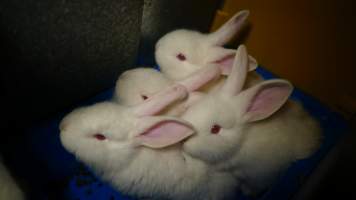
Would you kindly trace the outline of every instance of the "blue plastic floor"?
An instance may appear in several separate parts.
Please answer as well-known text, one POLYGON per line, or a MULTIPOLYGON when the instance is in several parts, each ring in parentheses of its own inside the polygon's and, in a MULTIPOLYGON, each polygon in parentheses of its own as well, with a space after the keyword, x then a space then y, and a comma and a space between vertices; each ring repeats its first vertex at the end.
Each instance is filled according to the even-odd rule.
MULTIPOLYGON (((58 125, 63 116, 67 113, 67 111, 28 130, 28 139, 22 143, 21 151, 19 155, 25 159, 19 159, 17 167, 30 182, 32 191, 29 198, 38 200, 47 199, 92 200, 104 199, 111 200, 124 200, 129 199, 113 189, 107 184, 101 181, 96 177, 83 165, 75 160, 75 158, 64 150, 60 143, 58 125)), ((308 159, 300 161, 292 165, 289 169, 275 184, 272 188, 259 198, 265 200, 285 200, 292 196, 298 189, 305 179, 313 170, 330 149, 348 129, 346 122, 337 114, 331 111, 327 108, 311 97, 296 88, 291 98, 300 100, 308 111, 320 121, 324 131, 324 138, 322 146, 315 155, 308 159)), ((113 93, 113 88, 85 102, 80 105, 90 104, 110 99, 113 93)), ((271 73, 261 68, 256 69, 261 75, 267 79, 275 77, 271 73)), ((240 197, 243 199, 249 199, 245 197, 240 197)))

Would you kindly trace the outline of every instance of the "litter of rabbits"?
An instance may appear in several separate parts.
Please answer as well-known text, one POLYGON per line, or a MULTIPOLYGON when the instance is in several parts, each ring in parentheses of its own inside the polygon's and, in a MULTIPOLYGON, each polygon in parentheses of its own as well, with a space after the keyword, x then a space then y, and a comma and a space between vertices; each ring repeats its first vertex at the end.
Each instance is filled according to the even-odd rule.
MULTIPOLYGON (((262 199, 285 199, 297 190, 300 177, 307 177, 344 131, 347 128, 340 117, 297 89, 293 91, 293 85, 285 80, 277 79, 261 68, 257 68, 257 61, 247 53, 246 47, 241 44, 237 50, 226 49, 222 47, 240 28, 248 15, 248 11, 241 11, 213 34, 205 34, 184 30, 167 34, 156 44, 156 58, 163 72, 143 68, 130 71, 119 77, 116 88, 93 99, 89 104, 65 113, 59 117, 31 130, 36 133, 32 145, 38 145, 36 139, 51 131, 57 135, 51 135, 54 150, 36 158, 47 163, 52 172, 60 172, 69 179, 62 195, 67 199, 122 199, 139 198, 186 199, 247 199, 258 196, 262 199), (63 168, 56 166, 60 161, 54 154, 61 155, 67 166, 63 168), (80 162, 85 164, 84 173, 75 176, 80 162), (207 51, 196 51, 192 40, 203 43, 197 46, 207 51), (189 43, 169 41, 185 40, 189 43), (269 77, 273 80, 263 80, 269 77)), ((44 147, 35 147, 34 152, 42 151, 44 147)), ((45 181, 53 181, 56 177, 45 181)))

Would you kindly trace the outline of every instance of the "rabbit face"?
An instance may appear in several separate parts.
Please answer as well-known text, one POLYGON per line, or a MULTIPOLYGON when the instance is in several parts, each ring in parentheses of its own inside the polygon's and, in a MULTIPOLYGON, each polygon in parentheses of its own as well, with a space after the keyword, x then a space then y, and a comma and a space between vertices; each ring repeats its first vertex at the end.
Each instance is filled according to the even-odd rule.
POLYGON ((245 47, 242 44, 237 51, 232 70, 221 89, 215 93, 208 95, 197 103, 193 105, 183 114, 182 118, 187 121, 193 124, 197 131, 196 135, 184 143, 184 150, 193 156, 201 159, 207 162, 214 163, 226 160, 238 152, 243 142, 243 137, 247 132, 243 130, 252 122, 258 121, 267 118, 279 109, 287 100, 293 88, 289 82, 282 80, 272 80, 263 82, 245 90, 242 90, 248 71, 248 55, 245 47))
POLYGON ((187 121, 193 124, 196 130, 196 134, 185 142, 183 147, 186 152, 194 157, 198 158, 210 163, 215 163, 227 160, 238 153, 243 144, 245 138, 248 133, 248 129, 255 122, 266 119, 278 110, 287 100, 293 88, 289 82, 282 80, 272 80, 261 83, 234 96, 224 93, 230 90, 222 90, 212 95, 209 95, 193 105, 183 114, 182 118, 187 121))
POLYGON ((174 85, 156 94, 146 101, 138 105, 132 106, 123 106, 119 104, 109 102, 99 103, 86 107, 77 109, 65 117, 60 124, 60 136, 63 146, 81 160, 90 165, 106 171, 113 169, 118 170, 130 163, 134 158, 134 154, 144 148, 161 148, 175 144, 194 133, 193 129, 189 123, 181 122, 176 119, 164 116, 153 116, 155 115, 177 100, 187 97, 187 92, 184 86, 178 85, 174 85))
MULTIPOLYGON (((218 66, 224 74, 228 74, 231 69, 232 64, 236 51, 231 49, 226 49, 222 46, 227 43, 242 27, 249 13, 248 11, 241 11, 233 16, 232 18, 216 31, 212 33, 205 34, 195 31, 182 29, 171 32, 162 37, 156 44, 155 58, 163 73, 169 78, 175 80, 180 80, 202 68, 208 66, 218 66)), ((257 64, 256 60, 250 56, 250 68, 251 70, 256 68, 257 64)))
POLYGON ((111 103, 100 103, 93 106, 77 109, 63 119, 60 126, 61 133, 60 136, 62 143, 66 149, 77 156, 81 160, 93 166, 102 165, 102 167, 115 164, 110 162, 112 157, 115 157, 116 165, 122 167, 125 165, 126 158, 133 153, 131 146, 133 145, 128 138, 131 137, 129 127, 133 126, 134 121, 131 120, 130 113, 125 112, 125 108, 111 103), (117 152, 121 152, 119 157, 117 152))
POLYGON ((209 45, 205 41, 206 36, 203 34, 195 31, 185 30, 177 30, 167 34, 158 41, 156 45, 156 50, 155 55, 157 62, 161 68, 162 72, 166 74, 170 78, 177 80, 182 79, 202 68, 198 66, 205 66, 207 61, 207 55, 206 49, 209 49, 209 45), (169 65, 169 69, 165 68, 169 65))
POLYGON ((161 73, 156 70, 152 68, 138 68, 130 70, 123 73, 118 79, 116 85, 115 92, 116 98, 121 104, 126 105, 136 105, 142 102, 161 90, 166 88, 173 84, 172 82, 161 73))
POLYGON ((224 96, 215 96, 208 96, 206 97, 198 103, 189 108, 182 117, 183 119, 192 123, 197 131, 195 135, 190 138, 184 143, 183 148, 186 152, 192 156, 203 160, 210 163, 214 163, 229 159, 239 148, 243 134, 242 127, 237 122, 239 117, 232 111, 234 107, 229 106, 231 100, 227 100, 224 96))

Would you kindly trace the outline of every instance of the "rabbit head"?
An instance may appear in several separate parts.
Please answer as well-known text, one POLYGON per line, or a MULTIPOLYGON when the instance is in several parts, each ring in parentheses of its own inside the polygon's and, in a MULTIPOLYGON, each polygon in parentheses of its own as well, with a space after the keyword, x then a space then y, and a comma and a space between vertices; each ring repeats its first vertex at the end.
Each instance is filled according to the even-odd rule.
POLYGON ((142 102, 161 90, 165 89, 170 86, 173 85, 173 81, 167 78, 160 72, 152 68, 134 68, 136 69, 129 70, 120 75, 116 83, 115 92, 115 97, 117 101, 121 104, 126 105, 136 105, 142 102))
POLYGON ((186 97, 187 93, 184 86, 178 85, 174 85, 159 93, 141 104, 134 106, 123 106, 119 104, 108 102, 98 103, 90 106, 77 109, 72 112, 65 117, 60 124, 60 136, 62 144, 67 150, 75 155, 81 160, 93 167, 99 170, 118 170, 124 168, 133 159, 135 154, 142 148, 158 149, 173 145, 194 133, 193 128, 187 123, 165 116, 154 116, 171 103, 186 97))
POLYGON ((182 115, 182 119, 186 120, 193 124, 196 130, 196 134, 187 140, 183 145, 184 151, 196 158, 198 158, 210 163, 214 163, 228 159, 236 153, 243 142, 244 136, 244 129, 254 122, 268 118, 282 106, 286 102, 292 91, 292 86, 288 81, 282 80, 275 80, 265 81, 245 90, 242 90, 248 70, 248 53, 243 45, 238 48, 231 73, 226 80, 222 88, 217 93, 207 95, 197 103, 193 105, 182 115))
MULTIPOLYGON (((220 67, 224 75, 230 72, 232 64, 236 51, 231 49, 226 49, 222 46, 227 43, 236 33, 240 31, 250 12, 245 10, 236 14, 227 22, 215 32, 209 34, 205 34, 195 31, 182 29, 171 32, 162 37, 156 44, 155 56, 156 60, 162 71, 167 77, 176 80, 180 80, 184 78, 203 67, 212 65, 220 67)), ((248 57, 251 71, 257 67, 257 62, 253 57, 248 57)))
MULTIPOLYGON (((115 91, 115 97, 117 101, 121 104, 126 105, 136 105, 143 102, 151 97, 158 92, 167 88, 175 83, 175 81, 171 80, 167 78, 163 74, 152 68, 136 68, 125 72, 120 76, 116 84, 115 91)), ((187 106, 193 103, 197 96, 201 95, 195 91, 210 82, 216 79, 221 76, 221 69, 215 66, 209 66, 199 70, 182 80, 176 82, 178 83, 186 87, 187 90, 190 94, 188 99, 184 101, 177 102, 176 104, 173 104, 163 111, 164 115, 178 116, 185 111, 187 106)))

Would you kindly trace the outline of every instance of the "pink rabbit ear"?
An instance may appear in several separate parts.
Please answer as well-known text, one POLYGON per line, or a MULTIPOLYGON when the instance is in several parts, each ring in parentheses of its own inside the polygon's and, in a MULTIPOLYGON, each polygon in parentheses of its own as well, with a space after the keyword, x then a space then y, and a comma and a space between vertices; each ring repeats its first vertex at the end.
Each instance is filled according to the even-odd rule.
POLYGON ((232 69, 221 90, 224 94, 228 95, 233 96, 237 95, 242 89, 246 79, 248 71, 248 56, 246 48, 244 45, 240 45, 237 50, 232 69))
MULTIPOLYGON (((214 47, 207 50, 207 56, 210 57, 209 62, 215 66, 220 68, 221 72, 221 74, 225 75, 229 75, 231 72, 233 65, 236 53, 236 50, 230 49, 226 49, 222 47, 214 47)), ((248 59, 248 71, 252 71, 256 69, 258 65, 257 60, 251 56, 249 54, 248 59)))
POLYGON ((221 75, 221 72, 219 68, 214 66, 207 66, 209 67, 205 67, 200 70, 199 70, 192 75, 185 79, 179 82, 181 84, 185 86, 189 93, 190 92, 194 91, 200 88, 209 82, 215 79, 221 75))
POLYGON ((178 143, 184 139, 188 137, 194 133, 193 127, 187 123, 181 121, 169 119, 167 120, 162 120, 155 123, 140 134, 136 136, 135 141, 140 145, 152 148, 162 148, 178 143))
POLYGON ((246 20, 249 15, 249 11, 248 10, 244 10, 237 13, 217 30, 214 32, 209 34, 208 36, 208 40, 211 44, 221 46, 225 44, 230 40, 231 40, 234 35, 241 30, 246 20))
POLYGON ((133 106, 134 112, 134 114, 139 117, 147 116, 151 116, 157 114, 171 104, 176 101, 187 97, 188 93, 185 87, 181 85, 177 84, 175 85, 170 87, 152 96, 142 103, 134 107, 133 106))
MULTIPOLYGON (((230 56, 225 57, 220 60, 219 59, 216 63, 220 69, 222 75, 228 75, 230 74, 232 69, 235 56, 234 55, 230 55, 230 56)), ((250 56, 249 57, 249 63, 248 70, 251 71, 255 70, 258 66, 258 62, 257 61, 254 57, 250 56)))
POLYGON ((269 80, 271 81, 266 81, 252 88, 246 90, 239 94, 238 98, 240 99, 240 105, 242 109, 241 111, 242 117, 245 122, 251 122, 261 120, 266 118, 270 116, 282 107, 288 99, 293 89, 293 87, 290 82, 283 80, 269 80))

